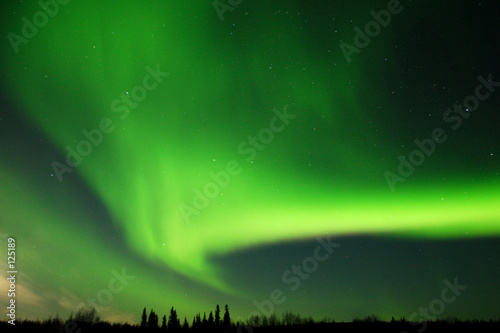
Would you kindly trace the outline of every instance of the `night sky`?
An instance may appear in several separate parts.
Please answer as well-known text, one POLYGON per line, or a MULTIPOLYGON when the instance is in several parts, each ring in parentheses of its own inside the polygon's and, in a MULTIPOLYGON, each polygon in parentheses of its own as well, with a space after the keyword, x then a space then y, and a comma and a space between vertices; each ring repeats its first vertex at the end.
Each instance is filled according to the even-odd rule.
MULTIPOLYGON (((66 317, 88 298, 96 298, 102 319, 138 323, 144 305, 163 315, 174 305, 182 319, 229 303, 233 320, 245 320, 252 312, 268 314, 270 299, 280 299, 271 306, 278 315, 287 310, 318 319, 328 316, 340 322, 375 314, 384 319, 408 317, 441 297, 447 282, 466 286, 442 309, 436 318, 487 319, 500 317, 500 112, 500 65, 499 60, 500 4, 496 1, 403 1, 398 5, 390 1, 229 1, 218 1, 62 1, 57 3, 15 0, 0 4, 1 32, 5 37, 0 45, 0 244, 7 251, 6 235, 16 239, 18 277, 16 299, 19 317, 37 319, 57 314, 66 317)), ((7 305, 8 283, 0 280, 0 300, 7 305)), ((7 257, 1 255, 0 270, 7 271, 7 257)))

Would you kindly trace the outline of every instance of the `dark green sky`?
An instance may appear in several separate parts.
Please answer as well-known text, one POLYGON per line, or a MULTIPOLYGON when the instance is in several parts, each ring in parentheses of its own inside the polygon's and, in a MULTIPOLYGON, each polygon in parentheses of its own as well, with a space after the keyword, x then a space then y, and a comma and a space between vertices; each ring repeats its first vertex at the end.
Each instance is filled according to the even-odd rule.
MULTIPOLYGON (((500 67, 498 60, 499 5, 493 1, 401 1, 384 28, 376 25, 371 11, 387 13, 388 1, 242 1, 238 7, 219 14, 212 2, 124 1, 72 1, 62 4, 13 1, 0 4, 0 26, 5 37, 0 50, 0 203, 0 233, 15 237, 18 245, 18 316, 41 318, 56 313, 66 316, 89 298, 97 298, 101 316, 107 320, 137 322, 144 305, 164 314, 174 305, 182 317, 213 309, 217 303, 230 305, 234 319, 245 319, 277 290, 283 291, 282 303, 273 305, 278 315, 288 309, 319 319, 327 315, 341 321, 373 314, 389 320, 392 315, 409 317, 441 297, 447 281, 457 280, 468 287, 442 310, 438 317, 497 318, 500 314, 498 280, 500 265, 499 133, 500 67), (370 40, 346 58, 341 46, 354 50, 358 28, 364 30, 373 27, 370 40), (133 278, 123 280, 123 289, 112 283, 123 270, 133 278), (331 253, 319 245, 330 240, 341 245, 331 253), (293 265, 306 265, 299 273, 293 265)), ((0 292, 0 300, 8 302, 6 292, 0 292)), ((6 258, 0 266, 6 272, 6 258)))

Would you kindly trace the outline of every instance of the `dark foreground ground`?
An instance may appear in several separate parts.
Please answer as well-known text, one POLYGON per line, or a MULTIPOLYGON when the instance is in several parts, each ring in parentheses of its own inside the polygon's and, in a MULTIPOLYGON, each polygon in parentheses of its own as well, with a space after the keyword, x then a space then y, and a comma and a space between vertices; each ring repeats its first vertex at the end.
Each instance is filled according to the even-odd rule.
MULTIPOLYGON (((366 323, 362 322, 350 323, 319 323, 290 326, 276 326, 260 327, 238 326, 234 325, 227 333, 247 333, 312 332, 333 332, 337 333, 348 332, 355 332, 414 333, 444 333, 448 332, 459 333, 463 332, 472 333, 493 332, 497 333, 500 332, 500 321, 487 321, 458 322, 450 323, 442 321, 438 322, 410 323, 408 322, 376 322, 366 323)), ((83 323, 77 324, 72 322, 61 325, 60 323, 56 325, 45 322, 44 323, 28 321, 17 322, 15 326, 8 324, 5 322, 0 322, 0 332, 29 332, 74 333, 97 332, 129 332, 160 333, 164 332, 173 333, 204 332, 225 333, 223 330, 197 329, 190 329, 168 330, 159 328, 155 329, 143 329, 137 326, 117 324, 101 323, 90 325, 83 323)))

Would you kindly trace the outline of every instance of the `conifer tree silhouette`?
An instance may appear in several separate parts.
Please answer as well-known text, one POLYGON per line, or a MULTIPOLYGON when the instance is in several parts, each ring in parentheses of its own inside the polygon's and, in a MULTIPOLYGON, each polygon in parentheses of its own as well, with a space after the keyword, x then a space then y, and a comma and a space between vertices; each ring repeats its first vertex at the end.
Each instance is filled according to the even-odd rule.
POLYGON ((193 323, 192 328, 194 331, 199 331, 201 328, 202 323, 201 322, 201 318, 200 313, 197 313, 193 319, 193 323))
POLYGON ((231 328, 231 322, 228 305, 226 303, 225 307, 225 311, 223 319, 223 330, 229 332, 231 328))
POLYGON ((207 329, 207 325, 206 312, 204 312, 204 316, 202 322, 202 327, 204 330, 207 329))
POLYGON ((152 308, 151 310, 148 319, 147 325, 148 329, 154 329, 158 328, 158 318, 156 314, 152 308))
POLYGON ((220 308, 218 304, 216 305, 215 316, 215 325, 216 329, 219 329, 221 324, 220 312, 220 308))
POLYGON ((182 331, 187 332, 189 331, 189 325, 186 317, 185 316, 184 322, 182 327, 182 331))
POLYGON ((147 314, 146 307, 144 307, 141 319, 141 323, 140 327, 143 329, 145 329, 147 326, 147 314))
POLYGON ((167 329, 166 316, 165 314, 162 319, 162 324, 161 328, 162 330, 166 330, 167 329))
POLYGON ((180 329, 180 320, 179 320, 176 312, 172 306, 168 321, 167 329, 171 332, 178 332, 180 329))
POLYGON ((214 319, 212 312, 213 311, 210 311, 208 320, 208 324, 207 326, 210 331, 214 331, 213 330, 215 326, 214 319))

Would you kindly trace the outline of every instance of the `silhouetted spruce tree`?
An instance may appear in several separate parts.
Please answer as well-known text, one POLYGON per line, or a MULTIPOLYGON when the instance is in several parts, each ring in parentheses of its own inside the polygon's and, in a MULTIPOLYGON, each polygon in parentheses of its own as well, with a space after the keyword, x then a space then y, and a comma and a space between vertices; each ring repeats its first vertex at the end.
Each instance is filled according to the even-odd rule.
POLYGON ((219 329, 220 327, 221 322, 220 313, 220 308, 218 304, 216 305, 215 316, 215 325, 216 329, 219 329))
POLYGON ((152 308, 151 310, 148 318, 148 322, 147 325, 148 329, 152 329, 153 330, 158 328, 158 318, 156 314, 152 308))
POLYGON ((182 331, 187 332, 189 331, 189 325, 186 317, 185 316, 184 322, 182 327, 182 331))
POLYGON ((197 313, 193 319, 193 323, 192 328, 193 331, 199 331, 201 328, 202 323, 201 322, 201 317, 200 313, 197 313))
POLYGON ((141 323, 140 326, 143 330, 144 329, 147 327, 147 314, 146 307, 144 307, 141 319, 141 323))
POLYGON ((161 328, 162 330, 166 330, 167 329, 166 316, 165 314, 162 319, 162 324, 161 328))
POLYGON ((180 320, 179 320, 176 312, 172 306, 168 321, 168 323, 167 327, 169 331, 174 332, 178 332, 180 329, 180 320))
POLYGON ((213 330, 215 326, 214 319, 212 311, 210 311, 208 321, 208 325, 207 325, 209 330, 211 331, 213 330))
POLYGON ((224 331, 229 332, 231 329, 231 321, 228 306, 226 303, 225 307, 225 311, 223 319, 223 329, 224 331))
POLYGON ((205 331, 206 330, 208 325, 207 326, 206 312, 204 312, 204 316, 202 322, 202 327, 205 331))

